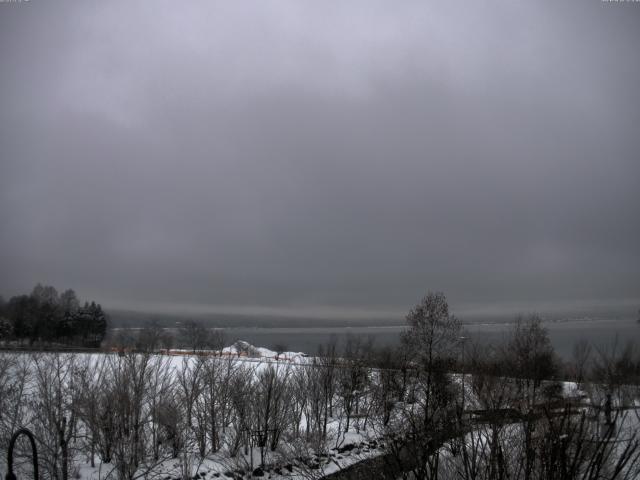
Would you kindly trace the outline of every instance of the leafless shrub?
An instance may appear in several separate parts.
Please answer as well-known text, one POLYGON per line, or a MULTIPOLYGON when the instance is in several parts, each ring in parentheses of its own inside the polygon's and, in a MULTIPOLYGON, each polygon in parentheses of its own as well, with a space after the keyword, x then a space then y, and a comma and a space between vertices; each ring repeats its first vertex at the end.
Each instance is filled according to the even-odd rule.
POLYGON ((33 356, 34 383, 35 391, 30 403, 34 416, 32 427, 39 442, 40 457, 44 478, 68 480, 75 454, 74 442, 76 438, 78 404, 80 399, 81 389, 83 384, 80 373, 76 366, 77 357, 73 354, 64 354, 52 353, 33 356))

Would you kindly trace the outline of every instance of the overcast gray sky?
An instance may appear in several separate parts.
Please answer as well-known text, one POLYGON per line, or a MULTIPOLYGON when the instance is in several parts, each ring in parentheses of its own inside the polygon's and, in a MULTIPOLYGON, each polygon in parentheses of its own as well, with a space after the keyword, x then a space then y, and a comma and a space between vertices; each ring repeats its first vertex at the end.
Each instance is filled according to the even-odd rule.
POLYGON ((7 298, 43 281, 116 306, 192 307, 215 311, 350 314, 357 312, 404 312, 428 290, 444 290, 453 306, 640 299, 640 3, 605 3, 598 0, 517 2, 334 1, 33 1, 0 5, 0 292, 7 298))

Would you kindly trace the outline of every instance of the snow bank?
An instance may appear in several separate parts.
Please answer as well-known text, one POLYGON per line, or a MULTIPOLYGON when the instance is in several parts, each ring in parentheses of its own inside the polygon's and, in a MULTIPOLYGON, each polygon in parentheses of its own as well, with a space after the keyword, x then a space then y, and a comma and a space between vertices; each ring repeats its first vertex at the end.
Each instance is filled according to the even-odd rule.
POLYGON ((241 357, 246 357, 264 360, 285 361, 293 363, 306 363, 307 361, 308 355, 302 352, 278 352, 262 347, 256 347, 247 342, 242 340, 239 340, 230 346, 222 349, 222 355, 231 355, 241 357))

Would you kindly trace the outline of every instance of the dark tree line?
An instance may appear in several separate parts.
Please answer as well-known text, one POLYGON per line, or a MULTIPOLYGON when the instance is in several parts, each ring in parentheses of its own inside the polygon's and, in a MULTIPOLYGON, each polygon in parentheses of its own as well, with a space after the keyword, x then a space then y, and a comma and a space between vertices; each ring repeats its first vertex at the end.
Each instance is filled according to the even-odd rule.
POLYGON ((29 295, 20 295, 12 297, 6 302, 0 296, 0 341, 14 341, 23 342, 27 341, 31 344, 38 342, 85 346, 99 346, 105 336, 107 328, 107 316, 100 305, 94 302, 85 302, 82 306, 76 294, 72 289, 68 289, 60 294, 54 287, 37 284, 29 295))

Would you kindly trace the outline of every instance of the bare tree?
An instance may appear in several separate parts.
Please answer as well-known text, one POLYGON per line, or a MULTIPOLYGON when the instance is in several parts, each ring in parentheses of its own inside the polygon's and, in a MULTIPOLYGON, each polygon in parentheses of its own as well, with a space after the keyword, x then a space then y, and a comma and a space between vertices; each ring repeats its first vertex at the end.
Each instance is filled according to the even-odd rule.
POLYGON ((282 434, 289 424, 290 400, 288 385, 290 373, 290 367, 271 363, 258 372, 255 385, 255 402, 253 406, 253 412, 251 428, 252 433, 257 436, 261 454, 261 463, 265 464, 265 456, 267 449, 274 451, 278 445, 282 434))
MULTIPOLYGON (((347 432, 351 425, 351 420, 354 415, 359 415, 361 403, 369 384, 369 368, 368 364, 371 356, 372 346, 372 339, 363 340, 359 337, 349 335, 346 340, 343 356, 340 360, 340 364, 338 372, 338 395, 340 396, 342 412, 345 421, 343 433, 347 432)), ((356 423, 356 429, 360 425, 356 423)))
MULTIPOLYGON (((2 351, 0 355, 0 447, 1 451, 7 451, 9 440, 15 431, 30 420, 32 413, 28 404, 29 386, 31 379, 31 356, 2 351)), ((0 462, 4 462, 5 456, 0 456, 0 462)))
MULTIPOLYGON (((535 429, 528 432, 522 423, 506 423, 498 434, 499 439, 497 443, 492 438, 495 434, 484 424, 478 425, 466 437, 465 442, 458 446, 459 452, 441 456, 443 460, 439 473, 444 478, 459 478, 465 480, 524 480, 528 479, 591 480, 635 479, 639 473, 640 449, 635 428, 626 431, 612 428, 600 433, 584 411, 578 413, 568 405, 564 409, 549 410, 536 418, 535 429), (499 449, 497 453, 491 453, 497 444, 499 449)), ((619 423, 624 424, 623 418, 618 418, 619 423)))
POLYGON ((147 434, 149 423, 152 419, 149 404, 150 381, 154 363, 158 359, 147 354, 126 354, 122 356, 109 356, 109 376, 105 384, 105 395, 104 400, 108 402, 103 410, 105 439, 108 439, 115 468, 120 480, 132 480, 145 476, 157 466, 164 458, 157 459, 148 454, 150 450, 147 434))
POLYGON ((156 357, 150 366, 149 371, 147 394, 148 399, 147 402, 151 418, 148 424, 147 435, 150 441, 153 460, 157 462, 161 460, 163 441, 165 438, 166 431, 163 431, 163 423, 159 421, 162 417, 163 409, 166 405, 164 399, 173 397, 175 389, 175 380, 176 372, 171 366, 168 357, 156 357))
POLYGON ((231 393, 230 398, 233 410, 233 431, 229 441, 229 451, 231 456, 234 457, 238 454, 240 448, 244 446, 245 453, 248 453, 252 414, 251 409, 251 404, 254 400, 255 391, 254 376, 254 370, 244 365, 240 365, 237 370, 231 381, 231 393))
POLYGON ((397 403, 403 400, 404 392, 402 382, 402 355, 400 349, 387 347, 380 349, 374 359, 374 380, 372 383, 372 393, 378 415, 380 415, 383 428, 391 421, 391 416, 397 403))
POLYGON ((455 454, 456 474, 459 478, 472 479, 484 479, 503 478, 505 470, 505 453, 509 448, 509 425, 505 418, 513 401, 517 399, 517 386, 505 374, 507 367, 504 347, 478 344, 472 344, 468 350, 467 367, 472 373, 469 384, 470 396, 468 407, 478 415, 482 412, 486 412, 481 421, 474 424, 471 431, 465 428, 461 429, 456 440, 450 442, 451 450, 455 454))
POLYGON ((572 352, 572 375, 575 381, 580 385, 585 379, 585 375, 588 370, 592 355, 592 346, 586 339, 582 339, 574 344, 572 352))
POLYGON ((448 371, 455 362, 455 354, 459 340, 461 328, 459 321, 450 314, 445 296, 441 293, 429 293, 407 315, 408 330, 403 336, 403 344, 414 360, 413 378, 408 381, 408 396, 403 407, 398 413, 398 420, 389 423, 386 429, 389 449, 398 463, 406 462, 410 458, 411 470, 414 477, 420 479, 437 478, 440 460, 438 446, 445 439, 455 435, 455 394, 448 371))
POLYGON ((209 349, 221 349, 224 343, 224 335, 222 330, 218 329, 208 329, 201 322, 193 320, 185 320, 180 327, 180 339, 183 345, 195 352, 198 350, 209 349))
MULTIPOLYGON (((76 410, 81 423, 82 436, 91 466, 95 467, 96 450, 107 442, 101 442, 101 438, 104 433, 101 428, 101 410, 102 390, 107 372, 106 364, 107 356, 102 356, 97 357, 87 356, 78 361, 77 366, 80 393, 76 406, 76 410)), ((111 461, 108 454, 101 457, 103 461, 111 461)))
POLYGON ((138 337, 136 343, 136 347, 138 350, 152 352, 160 348, 163 340, 164 330, 160 325, 160 324, 157 320, 153 320, 146 323, 144 327, 138 333, 138 337))
POLYGON ((506 354, 505 363, 510 367, 508 372, 517 382, 521 396, 521 403, 520 407, 523 411, 527 411, 535 406, 539 399, 540 389, 543 380, 550 379, 554 377, 558 370, 558 364, 547 331, 542 325, 541 319, 536 315, 532 315, 525 319, 520 316, 516 322, 506 346, 506 354))
POLYGON ((177 373, 178 389, 180 400, 185 412, 186 424, 190 430, 196 428, 194 424, 194 411, 197 400, 200 395, 202 390, 201 375, 203 363, 195 358, 187 357, 183 357, 182 364, 177 373))
POLYGON ((338 356, 337 337, 333 334, 326 345, 318 347, 318 365, 320 366, 322 393, 325 405, 323 409, 323 422, 322 435, 326 438, 328 421, 334 414, 334 399, 336 390, 337 378, 336 370, 338 365, 338 356))
POLYGON ((225 434, 231 422, 232 403, 231 399, 235 376, 239 365, 230 357, 224 358, 205 357, 202 374, 202 403, 201 407, 203 411, 201 416, 204 420, 204 424, 212 452, 216 452, 221 448, 222 438, 225 434))
POLYGON ((33 356, 35 386, 36 390, 31 402, 34 413, 33 427, 37 437, 40 441, 41 458, 46 473, 50 478, 68 480, 71 464, 75 458, 72 443, 76 434, 78 405, 82 382, 78 380, 78 372, 76 368, 76 355, 52 353, 33 356))
MULTIPOLYGON (((617 336, 610 345, 597 348, 593 359, 591 375, 593 381, 584 387, 590 396, 590 401, 602 411, 606 401, 613 402, 613 407, 626 407, 635 406, 637 401, 640 397, 640 352, 635 344, 630 342, 621 347, 617 336)), ((633 410, 640 420, 640 413, 635 409, 633 410)))

